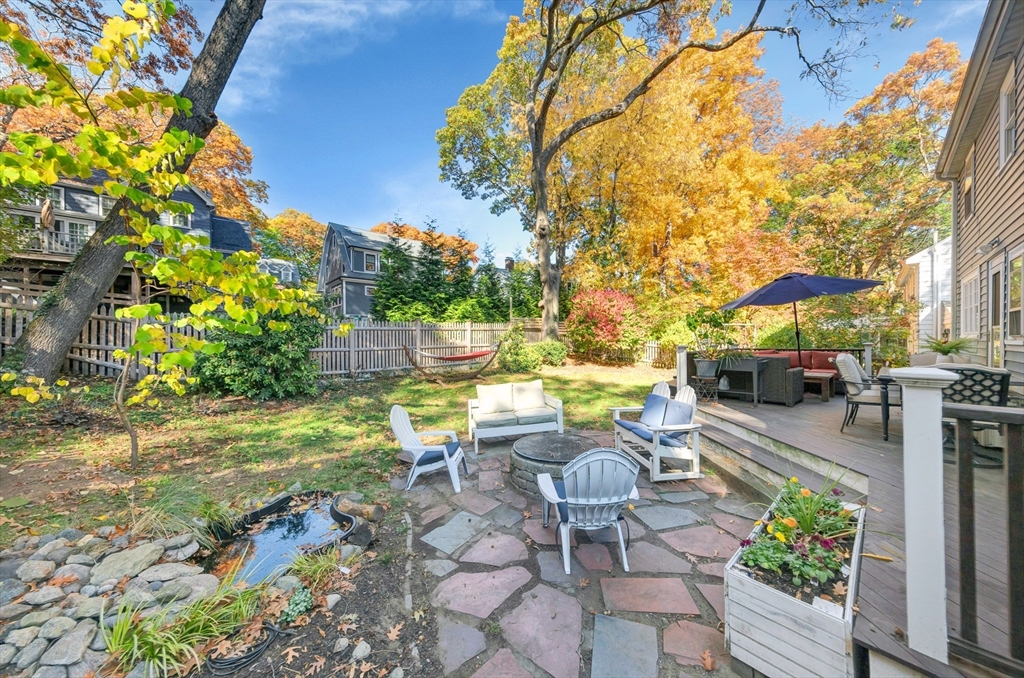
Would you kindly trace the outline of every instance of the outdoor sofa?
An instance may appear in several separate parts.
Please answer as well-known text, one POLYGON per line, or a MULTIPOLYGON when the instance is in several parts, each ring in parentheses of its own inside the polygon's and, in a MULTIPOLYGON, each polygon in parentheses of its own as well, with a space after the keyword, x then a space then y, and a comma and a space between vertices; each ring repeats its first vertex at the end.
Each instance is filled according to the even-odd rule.
MULTIPOLYGON (((786 405, 791 408, 804 400, 804 368, 791 365, 791 359, 785 355, 758 354, 757 357, 767 359, 764 375, 764 402, 786 405)), ((733 389, 752 391, 751 377, 748 373, 727 373, 733 389)), ((688 375, 696 375, 696 369, 692 353, 688 353, 688 375)), ((729 396, 728 392, 719 392, 720 397, 729 396)), ((676 385, 673 379, 671 386, 676 385)))
POLYGON ((477 398, 468 400, 468 420, 470 437, 474 440, 474 451, 479 455, 479 439, 493 438, 551 431, 563 432, 562 401, 543 392, 542 379, 529 382, 477 386, 477 398))

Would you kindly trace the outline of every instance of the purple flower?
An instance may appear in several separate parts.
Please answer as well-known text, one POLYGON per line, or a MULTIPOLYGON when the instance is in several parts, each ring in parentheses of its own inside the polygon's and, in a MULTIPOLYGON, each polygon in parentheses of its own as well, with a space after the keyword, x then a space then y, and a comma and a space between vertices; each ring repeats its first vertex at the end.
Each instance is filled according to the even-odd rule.
POLYGON ((745 539, 740 542, 741 547, 748 547, 752 544, 752 540, 748 539, 745 539))
POLYGON ((831 493, 835 496, 841 496, 845 493, 842 491, 837 488, 832 488, 831 493))
POLYGON ((836 542, 832 539, 823 539, 821 542, 822 547, 828 550, 832 550, 836 542))

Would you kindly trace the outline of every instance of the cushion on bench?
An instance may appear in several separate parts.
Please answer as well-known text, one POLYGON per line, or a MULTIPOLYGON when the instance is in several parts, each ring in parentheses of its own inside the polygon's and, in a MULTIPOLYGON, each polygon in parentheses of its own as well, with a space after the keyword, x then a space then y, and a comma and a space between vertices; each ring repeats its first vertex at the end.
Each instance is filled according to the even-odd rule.
POLYGON ((553 422, 557 422, 557 412, 554 408, 548 407, 539 407, 541 408, 522 409, 518 409, 513 413, 518 421, 518 425, 527 425, 553 422))
POLYGON ((525 410, 532 410, 546 407, 545 406, 543 387, 542 380, 536 380, 529 382, 512 384, 512 409, 517 412, 525 410))
MULTIPOLYGON (((614 423, 622 428, 627 430, 648 442, 652 442, 653 438, 652 432, 645 426, 637 422, 616 419, 614 423)), ((669 447, 686 447, 686 439, 688 432, 679 431, 668 434, 660 434, 659 442, 662 446, 669 447)))
POLYGON ((477 385, 478 405, 480 414, 509 413, 514 409, 513 398, 513 384, 484 385, 477 385))
POLYGON ((478 411, 473 414, 473 420, 478 428, 494 428, 501 427, 516 426, 519 422, 515 414, 511 411, 488 413, 482 413, 478 411))

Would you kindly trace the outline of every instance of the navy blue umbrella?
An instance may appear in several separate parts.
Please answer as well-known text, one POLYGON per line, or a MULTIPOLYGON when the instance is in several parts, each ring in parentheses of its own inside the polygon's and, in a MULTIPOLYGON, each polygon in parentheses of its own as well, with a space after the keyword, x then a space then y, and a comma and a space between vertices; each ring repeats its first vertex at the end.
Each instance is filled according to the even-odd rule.
POLYGON ((796 302, 807 298, 851 293, 860 291, 880 285, 880 281, 861 279, 852 279, 796 273, 788 273, 765 285, 721 307, 725 310, 733 310, 748 306, 771 306, 792 303, 795 323, 798 357, 798 362, 802 363, 796 302))

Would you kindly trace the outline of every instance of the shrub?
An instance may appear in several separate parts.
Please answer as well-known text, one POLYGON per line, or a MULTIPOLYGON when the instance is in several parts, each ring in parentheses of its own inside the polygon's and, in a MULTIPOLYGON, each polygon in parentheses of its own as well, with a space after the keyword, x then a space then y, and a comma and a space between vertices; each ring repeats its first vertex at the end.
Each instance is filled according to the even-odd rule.
POLYGON ((321 344, 324 326, 319 318, 295 314, 284 318, 275 313, 260 318, 261 335, 249 335, 227 332, 211 332, 208 339, 225 344, 225 350, 217 354, 199 354, 194 368, 201 388, 214 394, 243 396, 259 400, 287 398, 315 393, 320 368, 310 351, 321 344), (287 321, 287 329, 276 331, 270 329, 270 323, 287 321))
POLYGON ((564 344, 557 340, 547 340, 529 345, 529 348, 536 352, 540 357, 543 364, 554 366, 562 366, 566 361, 568 350, 564 344))
POLYGON ((426 323, 434 323, 437 321, 431 309, 424 302, 416 301, 403 306, 399 306, 387 311, 386 319, 391 322, 409 322, 417 320, 426 323))
POLYGON ((575 351, 589 358, 608 361, 631 363, 635 361, 645 336, 640 316, 632 296, 613 290, 589 290, 578 293, 573 300, 573 309, 567 320, 567 333, 575 351))
POLYGON ((475 298, 467 298, 453 302, 446 310, 442 318, 442 322, 460 322, 469 321, 482 323, 487 321, 487 316, 479 301, 475 298))
POLYGON ((498 367, 507 372, 528 372, 538 370, 542 363, 541 355, 530 345, 526 343, 525 335, 522 325, 515 324, 502 337, 502 345, 497 357, 498 367))

